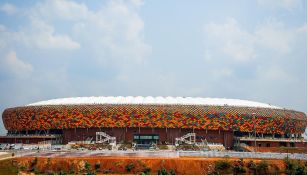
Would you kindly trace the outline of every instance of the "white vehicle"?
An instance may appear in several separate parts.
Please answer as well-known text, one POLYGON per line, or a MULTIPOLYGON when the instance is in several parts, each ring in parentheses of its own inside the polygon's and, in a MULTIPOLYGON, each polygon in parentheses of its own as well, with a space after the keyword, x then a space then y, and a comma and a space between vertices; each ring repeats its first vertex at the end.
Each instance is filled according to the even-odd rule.
POLYGON ((9 149, 15 149, 15 144, 10 144, 9 147, 9 149))
POLYGON ((14 146, 14 150, 18 150, 22 149, 22 144, 17 144, 14 146))
POLYGON ((34 146, 30 149, 34 150, 38 150, 40 148, 38 146, 34 146))

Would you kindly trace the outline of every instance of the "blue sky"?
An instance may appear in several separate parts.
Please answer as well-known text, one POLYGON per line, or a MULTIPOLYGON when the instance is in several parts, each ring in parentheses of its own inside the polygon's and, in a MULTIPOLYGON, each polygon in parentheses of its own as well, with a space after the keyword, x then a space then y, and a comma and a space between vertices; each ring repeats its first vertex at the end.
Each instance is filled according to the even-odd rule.
MULTIPOLYGON (((307 72, 305 67, 307 63, 307 0, 247 0, 189 1, 142 1, 138 0, 124 1, 72 1, 44 0, 42 1, 0 1, 0 112, 6 108, 54 98, 80 96, 191 96, 231 98, 244 99, 268 103, 307 113, 307 72)), ((1 121, 0 132, 4 135, 5 131, 1 121)))

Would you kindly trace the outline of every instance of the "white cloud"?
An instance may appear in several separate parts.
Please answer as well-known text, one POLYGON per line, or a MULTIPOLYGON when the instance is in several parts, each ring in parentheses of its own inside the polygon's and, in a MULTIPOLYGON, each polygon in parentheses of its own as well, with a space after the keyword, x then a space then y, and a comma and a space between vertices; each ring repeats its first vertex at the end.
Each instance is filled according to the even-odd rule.
POLYGON ((1 37, 0 44, 0 49, 2 49, 6 47, 7 45, 7 43, 9 39, 7 33, 7 31, 6 27, 0 24, 0 39, 1 37))
POLYGON ((267 65, 263 66, 259 66, 257 69, 257 77, 263 81, 264 78, 267 81, 281 81, 290 82, 288 83, 295 81, 296 79, 295 77, 291 76, 291 74, 285 71, 282 67, 274 65, 267 65))
POLYGON ((81 4, 68 0, 46 0, 45 2, 39 3, 31 9, 30 16, 37 18, 38 17, 43 18, 47 20, 61 19, 64 20, 71 20, 75 21, 88 18, 88 15, 90 15, 90 12, 85 4, 79 3, 81 4))
POLYGON ((298 28, 296 32, 300 35, 302 35, 307 38, 307 24, 303 25, 302 27, 298 28))
POLYGON ((17 57, 16 53, 12 51, 8 53, 3 61, 3 69, 5 69, 16 76, 20 78, 24 78, 29 76, 32 73, 33 69, 31 64, 23 62, 22 60, 17 57))
POLYGON ((108 65, 121 67, 131 63, 136 64, 143 63, 151 52, 151 47, 144 42, 143 35, 144 24, 137 11, 144 1, 109 1, 96 10, 89 10, 85 4, 71 1, 53 0, 47 0, 38 3, 31 8, 22 13, 24 18, 29 22, 20 26, 19 30, 15 31, 11 31, 3 26, 0 30, 4 32, 0 34, 3 41, 0 41, 0 47, 5 47, 9 50, 16 50, 16 47, 25 48, 47 50, 75 51, 78 50, 87 57, 88 61, 93 60, 105 66, 108 65), (66 28, 63 30, 61 23, 65 24, 66 28))
POLYGON ((151 46, 144 42, 143 35, 144 24, 137 11, 139 7, 143 4, 143 1, 119 1, 109 1, 100 8, 96 10, 89 10, 85 4, 70 1, 54 0, 48 0, 37 4, 26 13, 28 20, 32 23, 21 27, 20 31, 10 33, 14 37, 8 37, 12 40, 27 47, 31 47, 43 49, 51 49, 74 50, 78 49, 82 47, 82 52, 86 53, 87 59, 92 59, 104 65, 121 66, 133 63, 143 63, 151 52, 151 46), (63 22, 69 26, 67 31, 63 34, 59 33, 57 29, 62 28, 54 24, 63 22))
POLYGON ((134 9, 130 8, 129 4, 119 1, 111 1, 104 7, 95 12, 91 12, 91 15, 87 15, 87 20, 81 20, 75 24, 73 30, 74 38, 77 38, 80 43, 85 46, 91 51, 93 57, 104 63, 110 63, 115 66, 135 63, 142 63, 151 52, 151 47, 144 42, 143 35, 144 24, 142 20, 134 9))
POLYGON ((131 3, 137 7, 139 7, 143 5, 144 3, 144 1, 142 0, 131 0, 131 3))
POLYGON ((211 70, 210 74, 214 77, 212 78, 218 79, 222 79, 226 77, 229 77, 233 75, 233 70, 232 70, 229 68, 220 68, 222 69, 217 69, 211 70))
POLYGON ((9 15, 15 14, 17 11, 17 9, 14 5, 7 3, 4 4, 0 6, 0 11, 4 12, 9 15))
MULTIPOLYGON (((241 29, 236 20, 230 17, 224 24, 219 24, 211 23, 205 26, 204 31, 206 38, 205 42, 208 48, 208 49, 213 48, 219 48, 218 51, 227 55, 237 61, 247 61, 253 59, 256 55, 254 48, 254 36, 248 32, 241 29)), ((211 52, 212 51, 206 51, 211 52)))
POLYGON ((0 49, 5 47, 9 50, 15 50, 15 47, 18 46, 34 49, 38 48, 39 49, 48 49, 71 50, 80 48, 80 44, 77 42, 72 40, 69 35, 61 34, 56 34, 54 27, 48 24, 42 20, 34 18, 30 19, 30 24, 23 26, 17 31, 11 31, 3 25, 0 25, 0 34, 1 38, 0 45, 0 49))
POLYGON ((288 30, 284 28, 283 24, 274 22, 271 22, 259 27, 255 32, 255 36, 259 45, 265 47, 275 50, 277 53, 284 54, 291 52, 291 44, 294 39, 295 31, 288 30))
POLYGON ((297 28, 287 29, 282 23, 274 21, 269 21, 260 25, 256 27, 255 31, 249 31, 243 28, 239 25, 235 19, 232 18, 221 24, 212 23, 205 25, 204 29, 206 50, 205 53, 210 53, 211 60, 214 56, 216 58, 222 55, 227 56, 231 60, 239 62, 243 62, 250 61, 259 57, 259 54, 265 50, 269 52, 279 56, 288 54, 292 53, 293 45, 297 39, 301 37, 302 34, 305 29, 304 27, 297 28))
POLYGON ((55 34, 54 28, 43 21, 41 20, 36 19, 32 19, 32 22, 30 27, 17 33, 17 35, 16 39, 21 41, 22 42, 27 46, 43 49, 62 49, 67 50, 76 49, 80 48, 80 44, 75 41, 74 41, 67 35, 63 35, 55 34))
POLYGON ((237 98, 246 98, 265 101, 281 106, 290 107, 299 110, 303 110, 301 105, 305 97, 304 92, 306 85, 305 66, 307 62, 306 60, 307 30, 307 23, 300 26, 292 26, 286 25, 281 22, 270 20, 257 25, 251 30, 242 26, 234 19, 229 19, 222 23, 210 23, 204 26, 204 48, 205 52, 204 67, 206 78, 205 82, 208 88, 206 89, 212 94, 216 94, 221 95, 225 94, 229 97, 235 96, 237 98), (245 56, 246 60, 236 54, 241 51, 247 55, 254 55, 254 57, 245 56), (227 81, 226 87, 220 85, 227 81), (287 92, 287 100, 284 95, 280 95, 287 92))
POLYGON ((303 3, 302 0, 257 0, 258 4, 262 5, 260 6, 265 6, 271 8, 282 8, 290 11, 301 7, 303 3))
POLYGON ((228 55, 232 56, 234 58, 239 61, 243 61, 251 59, 255 57, 256 55, 255 51, 254 51, 253 47, 252 47, 248 44, 244 44, 228 42, 229 43, 225 43, 225 45, 223 49, 223 52, 228 55))

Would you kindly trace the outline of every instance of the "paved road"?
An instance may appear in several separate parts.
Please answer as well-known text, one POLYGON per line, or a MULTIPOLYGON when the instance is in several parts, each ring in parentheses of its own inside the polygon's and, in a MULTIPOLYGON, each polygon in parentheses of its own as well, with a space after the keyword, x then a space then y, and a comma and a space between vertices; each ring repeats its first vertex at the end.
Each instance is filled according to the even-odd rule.
POLYGON ((107 151, 101 150, 92 151, 86 150, 80 151, 74 150, 76 151, 51 151, 47 150, 45 151, 19 151, 15 153, 15 156, 20 157, 108 157, 112 156, 113 157, 119 156, 138 157, 164 157, 168 158, 185 157, 224 157, 226 156, 240 158, 252 158, 275 159, 283 159, 288 156, 289 158, 296 159, 303 159, 307 160, 307 154, 303 154, 271 153, 264 153, 242 152, 235 152, 231 151, 227 152, 207 151, 113 151, 105 150, 107 151))

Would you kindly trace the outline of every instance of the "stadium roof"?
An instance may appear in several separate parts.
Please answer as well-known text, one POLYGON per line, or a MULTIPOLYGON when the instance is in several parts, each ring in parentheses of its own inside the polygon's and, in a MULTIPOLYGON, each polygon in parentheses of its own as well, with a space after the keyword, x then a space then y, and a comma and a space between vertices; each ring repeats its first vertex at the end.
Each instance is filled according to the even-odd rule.
POLYGON ((151 97, 153 96, 144 97, 140 96, 134 97, 131 96, 125 97, 120 96, 116 97, 111 96, 107 97, 99 96, 101 97, 80 97, 64 98, 48 100, 46 101, 42 101, 26 105, 27 106, 36 106, 59 105, 83 105, 106 104, 131 104, 154 105, 192 105, 215 106, 227 106, 250 107, 271 108, 278 109, 282 109, 281 107, 273 106, 269 104, 262 103, 245 100, 234 99, 216 98, 184 97, 151 97))

